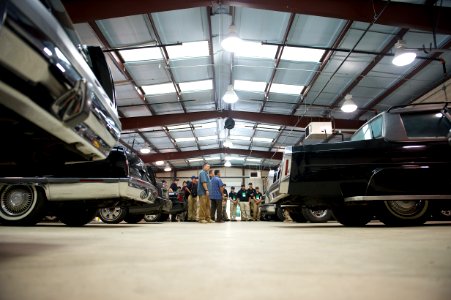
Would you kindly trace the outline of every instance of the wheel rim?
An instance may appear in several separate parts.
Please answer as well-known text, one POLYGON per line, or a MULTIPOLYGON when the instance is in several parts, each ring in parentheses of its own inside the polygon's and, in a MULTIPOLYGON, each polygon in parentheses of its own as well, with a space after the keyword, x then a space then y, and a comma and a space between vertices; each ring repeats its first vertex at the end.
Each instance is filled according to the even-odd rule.
POLYGON ((153 214, 155 215, 145 215, 144 217, 145 221, 149 222, 153 222, 157 220, 159 216, 158 214, 153 214))
POLYGON ((29 186, 9 186, 1 193, 0 205, 2 214, 9 219, 14 218, 22 217, 30 213, 33 209, 36 203, 36 199, 35 192, 34 188, 29 186))
POLYGON ((311 210, 311 214, 316 217, 319 218, 323 218, 327 215, 328 211, 326 210, 311 210))
POLYGON ((416 200, 404 200, 402 201, 386 201, 385 203, 386 207, 390 210, 390 212, 399 217, 408 219, 411 218, 416 218, 422 216, 425 212, 427 208, 427 201, 421 200, 416 201, 416 200))
POLYGON ((110 221, 114 221, 120 218, 123 212, 121 207, 113 207, 109 208, 104 208, 100 210, 100 216, 105 220, 110 221))

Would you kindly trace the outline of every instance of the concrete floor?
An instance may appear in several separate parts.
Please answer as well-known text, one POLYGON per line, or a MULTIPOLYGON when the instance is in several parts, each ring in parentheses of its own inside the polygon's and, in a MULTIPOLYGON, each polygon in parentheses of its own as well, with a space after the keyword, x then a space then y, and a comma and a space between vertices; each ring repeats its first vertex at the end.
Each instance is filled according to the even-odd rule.
POLYGON ((43 224, 33 227, 0 227, 0 299, 65 299, 148 299, 366 299, 451 300, 451 223, 430 224, 420 227, 390 228, 374 223, 364 228, 346 228, 336 223, 318 224, 287 224, 276 222, 238 222, 221 224, 171 223, 154 224, 150 223, 112 225, 93 223, 81 228, 71 228, 58 224, 43 224))

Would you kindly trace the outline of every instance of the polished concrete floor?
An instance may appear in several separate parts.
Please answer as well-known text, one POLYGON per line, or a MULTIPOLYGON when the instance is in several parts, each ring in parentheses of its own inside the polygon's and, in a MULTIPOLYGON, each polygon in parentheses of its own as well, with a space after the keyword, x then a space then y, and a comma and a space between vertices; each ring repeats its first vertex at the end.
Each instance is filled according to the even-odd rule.
POLYGON ((372 299, 420 300, 451 299, 451 223, 434 223, 419 227, 401 228, 387 228, 375 222, 364 228, 346 228, 336 223, 318 224, 288 224, 276 222, 238 222, 219 224, 178 223, 153 223, 109 225, 95 222, 80 228, 70 228, 60 224, 43 224, 33 227, 0 227, 0 299, 65 299, 255 299, 372 299))

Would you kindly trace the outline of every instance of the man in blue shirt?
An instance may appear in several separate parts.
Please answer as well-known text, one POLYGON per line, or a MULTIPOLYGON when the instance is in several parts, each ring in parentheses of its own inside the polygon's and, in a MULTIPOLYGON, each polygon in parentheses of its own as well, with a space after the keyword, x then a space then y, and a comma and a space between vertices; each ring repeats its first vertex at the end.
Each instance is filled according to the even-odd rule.
POLYGON ((211 179, 211 190, 212 190, 210 195, 211 203, 211 219, 214 220, 219 223, 223 223, 222 210, 223 191, 224 189, 222 180, 220 179, 221 173, 220 175, 220 170, 215 170, 214 173, 215 176, 211 179), (217 217, 215 219, 215 212, 217 217))
POLYGON ((210 216, 210 197, 209 199, 211 186, 210 179, 208 174, 210 167, 209 163, 205 163, 202 170, 199 174, 199 182, 197 186, 197 193, 199 197, 199 223, 209 223, 213 222, 210 216))

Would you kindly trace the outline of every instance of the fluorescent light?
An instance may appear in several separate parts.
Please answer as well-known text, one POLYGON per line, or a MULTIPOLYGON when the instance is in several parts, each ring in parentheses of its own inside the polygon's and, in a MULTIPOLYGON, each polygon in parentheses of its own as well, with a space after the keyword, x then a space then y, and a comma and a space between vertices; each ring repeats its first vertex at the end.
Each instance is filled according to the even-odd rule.
POLYGON ((352 99, 352 95, 348 94, 345 96, 345 100, 341 108, 342 111, 346 113, 350 113, 356 111, 357 107, 357 106, 352 99))
POLYGON ((258 137, 253 137, 253 141, 258 142, 269 142, 269 143, 273 141, 274 140, 270 138, 258 137))
POLYGON ((164 165, 164 161, 157 161, 156 160, 155 165, 160 166, 164 165))
POLYGON ((242 41, 237 34, 235 25, 231 25, 229 28, 228 33, 225 38, 221 41, 221 47, 225 50, 229 52, 234 52, 242 48, 242 41))
POLYGON ((237 157, 227 156, 226 155, 225 160, 236 160, 243 161, 246 159, 243 157, 237 157))
POLYGON ((218 138, 218 136, 216 135, 210 135, 212 136, 208 136, 198 137, 199 142, 200 141, 209 140, 217 140, 218 138))
POLYGON ((264 131, 279 131, 281 126, 267 125, 263 124, 259 124, 258 126, 257 124, 257 129, 264 131))
POLYGON ((315 62, 319 62, 324 54, 325 50, 313 49, 296 47, 292 47, 286 46, 283 50, 283 52, 281 58, 283 60, 296 61, 315 62))
POLYGON ((173 132, 176 131, 185 131, 190 129, 190 126, 187 124, 182 124, 184 125, 180 125, 168 126, 167 127, 168 130, 173 132))
POLYGON ((152 150, 148 147, 144 147, 146 148, 141 148, 140 151, 140 153, 145 154, 149 154, 151 151, 152 150))
POLYGON ((226 160, 225 164, 224 162, 224 167, 231 167, 232 165, 230 161, 228 160, 226 160))
POLYGON ((170 46, 166 47, 168 53, 169 59, 191 58, 194 57, 202 57, 209 56, 209 52, 208 41, 198 41, 196 42, 185 42, 181 45, 170 46))
POLYGON ((192 159, 188 159, 188 162, 196 162, 203 161, 203 158, 196 158, 192 159))
POLYGON ((302 91, 304 88, 304 86, 292 85, 281 84, 273 83, 271 86, 270 92, 275 93, 288 94, 295 95, 299 95, 302 91))
POLYGON ((235 80, 234 82, 234 86, 235 90, 249 91, 252 92, 261 92, 263 93, 265 91, 267 83, 265 82, 261 82, 242 80, 235 80))
POLYGON ((142 86, 142 88, 146 95, 156 95, 163 94, 174 93, 176 92, 174 87, 173 83, 163 83, 165 84, 161 84, 142 86))
POLYGON ((392 61, 393 64, 397 66, 405 66, 411 63, 415 60, 416 56, 415 52, 411 50, 405 49, 405 42, 402 40, 398 40, 394 47, 395 47, 395 55, 392 61))
POLYGON ((204 81, 199 81, 187 82, 179 83, 179 86, 182 92, 188 92, 195 91, 208 90, 213 89, 213 85, 212 80, 202 80, 204 81))
POLYGON ((129 50, 123 50, 119 51, 120 54, 126 63, 127 62, 143 61, 150 60, 161 60, 163 59, 160 48, 158 47, 154 47, 150 48, 146 48, 129 50))
POLYGON ((223 97, 224 102, 229 103, 233 103, 237 102, 239 98, 234 90, 232 85, 229 85, 226 92, 225 93, 223 97))
POLYGON ((246 161, 251 162, 261 162, 261 159, 251 158, 247 158, 246 161))
POLYGON ((271 59, 275 59, 276 51, 277 53, 278 46, 270 45, 262 45, 261 43, 248 41, 243 41, 241 47, 234 52, 235 56, 239 57, 258 58, 271 59))
POLYGON ((184 138, 176 138, 175 141, 178 142, 188 142, 195 141, 195 138, 193 137, 188 137, 184 138))

